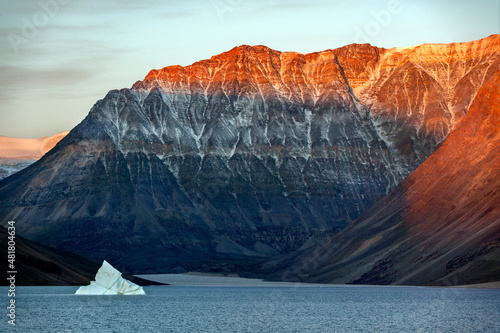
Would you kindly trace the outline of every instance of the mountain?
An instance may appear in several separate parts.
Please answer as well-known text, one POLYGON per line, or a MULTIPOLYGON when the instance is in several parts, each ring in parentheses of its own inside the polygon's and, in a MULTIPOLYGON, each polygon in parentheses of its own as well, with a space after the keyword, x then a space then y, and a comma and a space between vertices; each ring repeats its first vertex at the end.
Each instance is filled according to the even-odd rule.
POLYGON ((67 132, 62 132, 50 137, 45 137, 41 139, 23 139, 0 136, 0 180, 7 177, 28 166, 40 158, 49 151, 63 138, 70 132, 66 131, 67 132))
MULTIPOLYGON (((16 245, 15 272, 17 270, 15 284, 16 286, 25 285, 86 285, 94 278, 101 264, 96 262, 75 254, 45 246, 29 241, 16 235, 15 239, 16 245)), ((0 227, 0 251, 4 258, 8 258, 8 234, 6 228, 0 227)), ((0 265, 0 285, 8 285, 11 283, 6 279, 11 275, 7 272, 13 270, 8 267, 8 260, 3 260, 0 265)), ((158 285, 158 283, 132 276, 125 275, 123 276, 129 280, 141 285, 158 285)))
POLYGON ((69 131, 65 131, 52 136, 39 139, 24 139, 0 136, 0 158, 19 159, 31 159, 35 160, 40 158, 49 151, 63 138, 69 133, 69 131))
POLYGON ((369 207, 387 194, 436 150, 466 114, 479 89, 500 66, 500 36, 494 35, 475 42, 387 49, 355 44, 332 50, 308 54, 275 51, 264 46, 242 46, 186 67, 174 66, 152 71, 130 89, 114 90, 95 104, 86 118, 37 163, 0 182, 0 221, 16 220, 19 233, 30 239, 97 259, 130 264, 129 270, 148 272, 195 270, 233 270, 242 265, 247 269, 263 258, 290 252, 334 234, 347 226, 369 207))
POLYGON ((500 275, 500 71, 497 71, 479 91, 472 106, 462 121, 437 151, 433 154, 391 193, 369 209, 341 233, 323 243, 281 261, 268 264, 269 267, 292 266, 292 269, 282 269, 274 272, 275 277, 315 282, 374 284, 457 285, 499 281, 500 275))

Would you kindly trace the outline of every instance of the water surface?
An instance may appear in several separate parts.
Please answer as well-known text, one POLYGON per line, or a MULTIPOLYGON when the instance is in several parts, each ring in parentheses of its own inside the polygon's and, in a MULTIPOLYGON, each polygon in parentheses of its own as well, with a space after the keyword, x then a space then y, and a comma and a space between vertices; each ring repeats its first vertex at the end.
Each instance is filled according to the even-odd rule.
MULTIPOLYGON (((77 287, 18 287, 16 298, 16 327, 12 328, 7 323, 6 308, 1 317, 0 332, 162 332, 500 332, 500 290, 480 289, 402 287, 334 286, 325 287, 289 285, 281 286, 157 286, 145 287, 146 296, 96 296, 74 295, 77 287)), ((8 301, 6 287, 0 287, 4 306, 8 301)))

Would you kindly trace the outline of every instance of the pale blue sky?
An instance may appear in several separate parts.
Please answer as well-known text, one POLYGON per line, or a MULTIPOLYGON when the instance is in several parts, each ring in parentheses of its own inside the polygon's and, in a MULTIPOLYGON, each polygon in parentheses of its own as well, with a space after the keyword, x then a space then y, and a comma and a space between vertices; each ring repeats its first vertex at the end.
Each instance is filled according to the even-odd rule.
POLYGON ((465 42, 500 33, 500 0, 355 0, 351 1, 323 0, 218 0, 170 1, 150 0, 140 1, 98 0, 0 0, 0 135, 31 138, 47 136, 72 128, 82 120, 96 101, 104 97, 109 90, 131 86, 135 81, 143 79, 150 69, 179 64, 187 65, 243 44, 256 45, 261 44, 282 51, 312 52, 335 48, 356 42, 366 42, 385 48, 431 43, 465 42))

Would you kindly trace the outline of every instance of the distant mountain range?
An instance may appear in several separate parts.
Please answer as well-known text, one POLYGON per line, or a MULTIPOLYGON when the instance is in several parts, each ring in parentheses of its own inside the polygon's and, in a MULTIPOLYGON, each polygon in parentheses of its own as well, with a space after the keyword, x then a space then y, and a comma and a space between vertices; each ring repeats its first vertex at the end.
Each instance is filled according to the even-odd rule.
POLYGON ((276 51, 263 46, 242 46, 186 67, 174 66, 152 71, 130 89, 115 90, 96 103, 86 118, 38 162, 0 182, 0 218, 3 225, 10 219, 16 220, 20 234, 30 239, 93 258, 128 264, 124 268, 130 272, 160 272, 194 270, 256 270, 268 258, 304 250, 339 232, 390 192, 428 158, 468 116, 468 112, 480 89, 500 69, 500 36, 494 35, 478 41, 443 45, 429 44, 407 48, 382 49, 365 44, 308 54, 276 51))
POLYGON ((63 138, 70 132, 66 131, 67 132, 62 132, 50 137, 46 137, 39 139, 24 139, 0 136, 0 180, 7 177, 28 166, 40 158, 49 151, 63 138))

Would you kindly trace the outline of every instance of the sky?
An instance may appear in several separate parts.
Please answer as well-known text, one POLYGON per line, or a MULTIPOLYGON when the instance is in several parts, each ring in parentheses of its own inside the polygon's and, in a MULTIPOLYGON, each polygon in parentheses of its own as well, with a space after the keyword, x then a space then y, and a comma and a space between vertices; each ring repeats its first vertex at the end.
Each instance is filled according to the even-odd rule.
POLYGON ((113 89, 129 88, 138 80, 142 80, 150 70, 173 65, 185 66, 229 50, 238 45, 265 45, 276 50, 306 53, 332 49, 353 43, 366 43, 387 48, 433 43, 467 42, 500 33, 500 0, 494 0, 308 0, 185 0, 179 1, 163 0, 0 0, 0 135, 22 138, 40 138, 71 129, 84 119, 93 105, 113 89))

